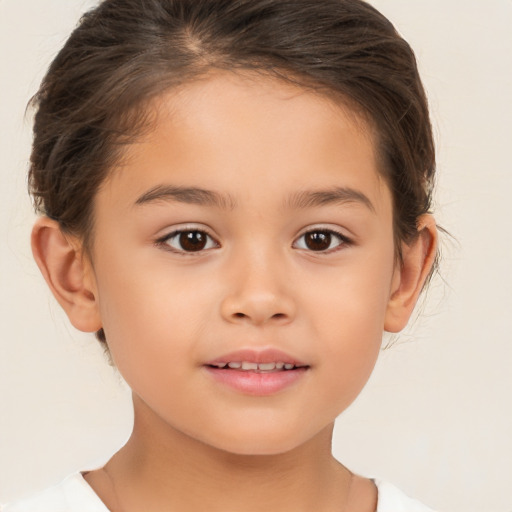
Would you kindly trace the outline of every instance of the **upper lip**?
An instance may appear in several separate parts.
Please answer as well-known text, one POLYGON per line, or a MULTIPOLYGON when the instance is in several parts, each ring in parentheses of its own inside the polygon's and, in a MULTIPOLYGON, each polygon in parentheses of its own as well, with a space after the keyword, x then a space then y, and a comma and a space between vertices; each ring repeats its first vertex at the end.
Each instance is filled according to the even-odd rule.
POLYGON ((240 362, 263 363, 281 362, 287 364, 292 364, 295 366, 308 366, 308 365, 294 357, 278 349, 266 349, 262 350, 246 349, 241 349, 221 356, 206 362, 205 365, 216 365, 224 363, 225 364, 232 362, 240 362))

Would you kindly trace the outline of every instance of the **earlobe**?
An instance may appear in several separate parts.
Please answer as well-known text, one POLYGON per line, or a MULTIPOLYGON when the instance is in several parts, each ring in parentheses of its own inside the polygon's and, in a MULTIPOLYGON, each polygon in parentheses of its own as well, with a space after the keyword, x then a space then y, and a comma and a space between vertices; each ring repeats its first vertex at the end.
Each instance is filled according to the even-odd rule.
POLYGON ((63 233, 58 223, 46 217, 37 219, 32 231, 31 242, 33 255, 38 266, 53 294, 66 313, 73 325, 78 329, 85 332, 94 332, 102 328, 93 271, 87 259, 83 256, 80 242, 63 233))
POLYGON ((397 266, 393 280, 390 297, 386 313, 384 329, 389 332, 399 332, 405 327, 411 315, 418 298, 433 266, 437 252, 437 230, 434 218, 427 213, 419 218, 418 227, 418 236, 409 244, 402 244, 402 264, 397 266))

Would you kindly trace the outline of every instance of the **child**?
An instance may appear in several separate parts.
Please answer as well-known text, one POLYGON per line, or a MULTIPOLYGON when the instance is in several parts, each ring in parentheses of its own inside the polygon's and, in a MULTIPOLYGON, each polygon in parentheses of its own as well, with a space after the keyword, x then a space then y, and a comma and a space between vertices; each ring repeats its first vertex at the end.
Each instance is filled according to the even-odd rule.
POLYGON ((7 506, 4 511, 256 511, 388 512, 429 510, 386 483, 355 475, 333 458, 330 447, 334 419, 351 404, 368 380, 379 352, 383 331, 399 332, 406 324, 436 261, 437 230, 429 209, 435 162, 427 104, 411 49, 383 16, 361 0, 106 0, 85 16, 51 66, 38 94, 29 184, 40 216, 33 229, 33 254, 50 288, 76 328, 96 334, 132 390, 135 422, 130 440, 101 469, 71 475, 64 482, 29 499, 7 506))

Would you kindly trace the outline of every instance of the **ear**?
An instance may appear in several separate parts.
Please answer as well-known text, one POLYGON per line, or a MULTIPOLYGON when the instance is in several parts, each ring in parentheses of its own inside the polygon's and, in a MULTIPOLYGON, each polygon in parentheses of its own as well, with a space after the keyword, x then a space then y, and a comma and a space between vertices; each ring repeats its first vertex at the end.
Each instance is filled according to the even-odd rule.
POLYGON ((434 218, 430 215, 426 214, 419 218, 418 225, 418 236, 409 244, 402 244, 402 264, 398 263, 392 281, 391 294, 386 312, 384 329, 389 332, 399 332, 405 327, 411 315, 420 293, 433 266, 437 252, 437 230, 434 218))
POLYGON ((83 253, 82 246, 79 240, 63 233, 58 223, 46 217, 38 218, 33 228, 31 242, 33 255, 37 264, 53 294, 66 313, 73 325, 78 329, 85 332, 94 332, 102 328, 99 311, 94 273, 88 258, 83 253))

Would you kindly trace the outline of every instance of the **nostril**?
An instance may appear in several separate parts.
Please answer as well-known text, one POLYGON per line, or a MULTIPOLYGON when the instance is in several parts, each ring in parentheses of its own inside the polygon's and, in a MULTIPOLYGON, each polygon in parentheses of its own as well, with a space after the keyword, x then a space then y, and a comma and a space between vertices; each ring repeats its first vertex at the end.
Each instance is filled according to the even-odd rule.
MULTIPOLYGON (((271 319, 279 320, 287 317, 287 315, 282 313, 276 313, 271 316, 271 319)), ((238 319, 244 319, 249 317, 249 315, 239 312, 235 313, 232 316, 238 319)))

